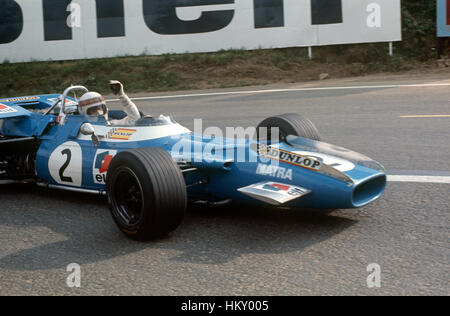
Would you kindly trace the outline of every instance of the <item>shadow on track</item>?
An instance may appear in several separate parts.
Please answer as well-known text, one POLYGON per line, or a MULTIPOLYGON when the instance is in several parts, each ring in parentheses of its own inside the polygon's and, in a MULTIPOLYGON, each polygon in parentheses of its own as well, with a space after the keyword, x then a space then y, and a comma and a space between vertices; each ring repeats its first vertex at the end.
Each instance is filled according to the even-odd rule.
POLYGON ((21 246, 25 243, 28 247, 22 246, 4 256, 0 256, 0 269, 29 271, 64 268, 70 263, 74 262, 82 265, 99 262, 144 251, 150 263, 152 259, 152 249, 175 250, 180 253, 168 259, 179 262, 203 264, 222 264, 233 260, 244 254, 279 254, 298 251, 331 238, 353 225, 357 221, 312 210, 279 210, 264 208, 227 207, 214 209, 198 208, 190 208, 183 224, 169 236, 155 241, 144 243, 132 241, 123 236, 115 226, 111 217, 104 197, 44 189, 29 185, 11 185, 1 187, 0 200, 0 237, 8 249, 16 249, 16 240, 20 240, 21 246), (3 235, 1 228, 8 228, 8 236, 3 235), (53 233, 48 236, 49 229, 53 233))

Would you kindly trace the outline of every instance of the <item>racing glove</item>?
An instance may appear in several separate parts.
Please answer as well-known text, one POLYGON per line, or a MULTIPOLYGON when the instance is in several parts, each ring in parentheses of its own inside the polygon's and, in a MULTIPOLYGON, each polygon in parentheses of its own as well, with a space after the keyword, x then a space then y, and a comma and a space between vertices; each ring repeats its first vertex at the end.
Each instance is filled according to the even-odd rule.
POLYGON ((120 82, 115 80, 111 80, 110 85, 111 89, 114 94, 119 96, 122 105, 127 115, 127 117, 121 120, 111 121, 110 123, 113 125, 133 125, 137 120, 141 118, 141 116, 137 107, 125 93, 124 91, 123 84, 120 82))
POLYGON ((123 85, 122 83, 116 80, 110 80, 110 87, 114 95, 116 95, 120 96, 125 94, 124 92, 123 85))

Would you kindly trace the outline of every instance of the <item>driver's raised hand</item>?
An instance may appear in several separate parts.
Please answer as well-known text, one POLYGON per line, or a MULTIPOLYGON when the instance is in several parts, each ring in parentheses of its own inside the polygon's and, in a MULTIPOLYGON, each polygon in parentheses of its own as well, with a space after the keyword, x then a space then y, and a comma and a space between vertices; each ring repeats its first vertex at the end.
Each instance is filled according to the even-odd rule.
POLYGON ((110 83, 110 87, 113 93, 113 94, 118 95, 124 95, 124 93, 123 84, 120 82, 116 80, 110 80, 109 85, 110 83))

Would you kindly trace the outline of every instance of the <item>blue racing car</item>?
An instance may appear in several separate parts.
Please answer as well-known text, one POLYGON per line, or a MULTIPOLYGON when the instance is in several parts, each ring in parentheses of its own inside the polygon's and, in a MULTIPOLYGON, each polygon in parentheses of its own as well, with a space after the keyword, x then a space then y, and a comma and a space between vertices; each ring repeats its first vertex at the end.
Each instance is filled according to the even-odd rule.
POLYGON ((235 204, 270 205, 274 207, 339 209, 363 207, 381 196, 386 186, 386 174, 382 165, 365 156, 343 148, 321 142, 319 133, 311 121, 297 114, 284 114, 265 119, 258 127, 257 140, 220 137, 194 133, 166 116, 153 117, 142 114, 130 124, 112 125, 109 120, 124 122, 127 112, 105 110, 95 117, 83 115, 82 106, 93 103, 83 103, 73 96, 75 92, 90 93, 86 87, 73 86, 66 89, 63 94, 45 95, 0 99, 0 181, 32 181, 43 187, 106 195, 113 218, 122 232, 133 239, 146 240, 165 235, 177 228, 183 220, 188 202, 217 206, 235 204))

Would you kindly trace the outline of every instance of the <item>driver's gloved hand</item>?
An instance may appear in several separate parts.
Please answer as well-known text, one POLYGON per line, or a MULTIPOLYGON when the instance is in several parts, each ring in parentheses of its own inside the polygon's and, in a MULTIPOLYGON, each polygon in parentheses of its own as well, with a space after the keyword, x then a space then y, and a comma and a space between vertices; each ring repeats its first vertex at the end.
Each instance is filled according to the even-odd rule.
POLYGON ((113 93, 113 94, 121 96, 124 95, 124 91, 122 83, 116 80, 110 80, 109 85, 110 83, 110 87, 113 93))

